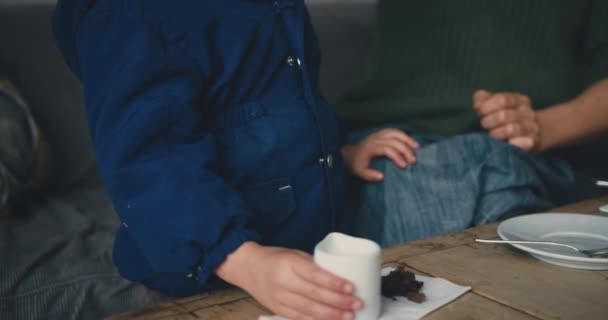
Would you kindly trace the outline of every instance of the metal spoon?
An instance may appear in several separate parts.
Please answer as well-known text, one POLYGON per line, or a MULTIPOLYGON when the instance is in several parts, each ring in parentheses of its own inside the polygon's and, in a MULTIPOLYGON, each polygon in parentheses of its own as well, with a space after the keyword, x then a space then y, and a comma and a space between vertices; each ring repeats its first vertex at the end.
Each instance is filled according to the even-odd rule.
POLYGON ((608 181, 598 180, 596 182, 596 186, 598 187, 602 187, 607 188, 608 186, 608 181))
POLYGON ((591 249, 587 250, 582 250, 570 245, 560 243, 543 241, 523 241, 501 240, 488 240, 476 239, 475 242, 486 243, 513 244, 533 244, 550 245, 564 247, 569 248, 575 251, 579 252, 588 257, 595 258, 600 258, 608 255, 608 248, 591 249))

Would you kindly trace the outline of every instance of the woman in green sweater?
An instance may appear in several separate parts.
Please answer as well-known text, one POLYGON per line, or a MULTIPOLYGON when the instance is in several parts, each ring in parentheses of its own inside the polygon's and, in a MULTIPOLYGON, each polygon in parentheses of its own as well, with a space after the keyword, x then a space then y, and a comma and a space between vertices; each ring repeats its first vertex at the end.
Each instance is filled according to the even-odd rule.
MULTIPOLYGON (((394 0, 379 1, 379 17, 376 56, 371 66, 369 79, 337 106, 338 113, 357 129, 350 137, 354 141, 378 132, 378 128, 398 126, 419 143, 419 148, 387 138, 386 148, 402 155, 405 148, 416 156, 400 159, 396 166, 387 159, 370 162, 359 152, 360 160, 348 161, 369 181, 362 189, 362 201, 357 219, 357 231, 386 245, 449 232, 523 213, 541 210, 588 196, 588 191, 570 165, 559 157, 546 153, 602 134, 608 130, 608 1, 524 1, 488 1, 478 0, 417 2, 394 0)), ((359 147, 345 147, 347 157, 359 147)))

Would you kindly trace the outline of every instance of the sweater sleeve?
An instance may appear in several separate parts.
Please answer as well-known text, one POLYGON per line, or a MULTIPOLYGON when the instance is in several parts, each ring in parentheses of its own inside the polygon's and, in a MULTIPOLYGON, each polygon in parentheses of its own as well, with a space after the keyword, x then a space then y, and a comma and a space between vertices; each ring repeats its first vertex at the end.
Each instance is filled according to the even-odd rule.
MULTIPOLYGON (((124 12, 105 12, 89 16, 80 26, 76 37, 78 65, 84 87, 90 131, 96 151, 99 168, 124 229, 147 260, 154 274, 182 274, 195 279, 204 288, 215 269, 225 258, 245 241, 259 239, 257 233, 244 227, 249 212, 238 192, 217 174, 218 157, 212 134, 201 126, 205 115, 198 103, 205 76, 187 64, 187 58, 177 62, 168 58, 169 51, 162 40, 139 14, 124 12)), ((174 293, 175 288, 157 288, 174 293)))
POLYGON ((600 0, 592 0, 588 10, 587 23, 585 31, 586 35, 584 42, 584 48, 586 52, 585 56, 589 59, 588 79, 587 80, 588 85, 608 77, 608 1, 600 0))

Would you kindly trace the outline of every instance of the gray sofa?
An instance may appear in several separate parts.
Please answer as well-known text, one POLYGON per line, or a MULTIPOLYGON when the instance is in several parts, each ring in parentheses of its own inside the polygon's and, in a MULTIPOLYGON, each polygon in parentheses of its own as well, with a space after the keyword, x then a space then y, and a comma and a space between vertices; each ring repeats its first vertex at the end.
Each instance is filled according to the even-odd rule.
MULTIPOLYGON (((66 67, 55 47, 50 27, 50 18, 55 0, 0 0, 0 71, 8 73, 21 89, 31 107, 35 117, 48 139, 52 153, 51 183, 47 190, 14 213, 12 217, 0 221, 0 320, 21 319, 95 319, 155 302, 160 298, 140 286, 121 279, 111 263, 111 249, 114 231, 118 223, 110 202, 97 174, 94 155, 87 131, 80 85, 66 67)), ((371 0, 312 0, 309 4, 314 23, 319 32, 323 50, 322 84, 324 92, 330 101, 335 101, 361 76, 359 67, 368 55, 373 31, 375 2, 371 0)))

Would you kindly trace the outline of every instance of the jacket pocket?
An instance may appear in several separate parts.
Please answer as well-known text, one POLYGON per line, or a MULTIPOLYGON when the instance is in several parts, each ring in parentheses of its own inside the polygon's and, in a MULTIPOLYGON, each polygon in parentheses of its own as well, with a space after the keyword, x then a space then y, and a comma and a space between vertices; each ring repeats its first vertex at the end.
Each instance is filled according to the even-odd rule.
MULTIPOLYGON (((243 192, 242 186, 256 185, 260 181, 267 181, 268 177, 278 177, 289 176, 280 172, 278 167, 283 166, 279 160, 281 155, 279 151, 281 138, 276 126, 276 118, 268 113, 263 104, 255 101, 232 106, 213 116, 213 123, 214 141, 216 145, 217 155, 220 174, 243 192)), ((255 189, 255 186, 247 189, 255 189)))
POLYGON ((283 179, 277 179, 262 183, 251 187, 245 188, 241 194, 245 202, 249 207, 253 213, 248 222, 249 226, 261 234, 263 239, 277 232, 286 221, 296 210, 296 203, 294 191, 289 179, 285 178, 283 179))
POLYGON ((237 128, 245 126, 252 121, 261 117, 268 115, 267 111, 260 101, 255 100, 235 105, 232 105, 216 113, 213 118, 212 128, 220 131, 237 128))

